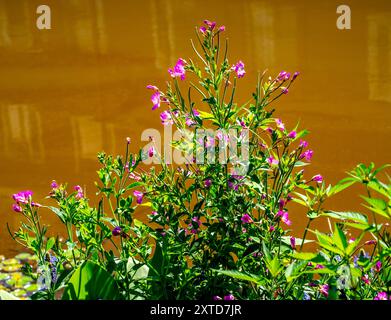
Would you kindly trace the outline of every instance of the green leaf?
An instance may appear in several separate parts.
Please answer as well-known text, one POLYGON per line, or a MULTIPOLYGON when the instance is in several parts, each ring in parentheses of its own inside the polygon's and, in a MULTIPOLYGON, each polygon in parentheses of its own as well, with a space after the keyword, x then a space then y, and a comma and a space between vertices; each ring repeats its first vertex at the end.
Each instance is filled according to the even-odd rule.
POLYGON ((309 261, 317 257, 318 255, 317 253, 307 252, 294 252, 292 255, 293 258, 301 260, 305 260, 309 261))
POLYGON ((281 271, 283 267, 282 267, 280 263, 279 258, 276 254, 273 259, 274 260, 268 261, 266 261, 267 266, 269 270, 273 277, 276 277, 281 271))
POLYGON ((325 211, 320 215, 325 216, 327 216, 333 218, 341 220, 349 220, 368 226, 368 218, 364 215, 360 213, 354 212, 345 212, 329 211, 325 211))
POLYGON ((332 238, 334 243, 337 247, 343 251, 347 248, 347 242, 346 237, 343 231, 336 225, 335 226, 334 232, 332 238))
POLYGON ((257 276, 252 274, 249 274, 233 270, 232 271, 228 270, 221 270, 211 269, 214 271, 219 272, 217 273, 223 274, 236 279, 241 280, 253 282, 257 284, 261 284, 261 280, 260 277, 257 276))
POLYGON ((67 216, 66 212, 63 211, 55 207, 50 206, 46 207, 48 208, 58 216, 63 223, 65 223, 67 220, 67 216))
POLYGON ((118 287, 113 277, 105 270, 100 266, 90 261, 86 261, 75 271, 70 279, 62 297, 63 300, 96 300, 100 299, 107 300, 115 300, 120 298, 118 287))
POLYGON ((54 237, 50 237, 52 238, 49 238, 46 244, 46 248, 47 252, 49 250, 54 246, 55 242, 55 238, 54 237))

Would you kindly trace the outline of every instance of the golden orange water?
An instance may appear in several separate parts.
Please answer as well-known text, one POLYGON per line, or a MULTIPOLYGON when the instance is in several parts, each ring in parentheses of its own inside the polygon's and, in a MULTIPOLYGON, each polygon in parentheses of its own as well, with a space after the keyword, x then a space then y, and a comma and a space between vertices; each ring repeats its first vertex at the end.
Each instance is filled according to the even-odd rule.
MULTIPOLYGON (((20 250, 7 233, 6 222, 13 230, 20 224, 20 216, 12 211, 12 193, 28 189, 34 190, 34 199, 39 202, 48 194, 52 180, 85 186, 93 199, 97 166, 96 155, 101 150, 114 154, 123 153, 125 137, 131 136, 134 152, 145 143, 140 141, 141 132, 147 128, 161 128, 159 111, 151 112, 150 93, 144 88, 148 83, 163 87, 169 76, 166 70, 180 57, 185 58, 192 54, 189 38, 194 38, 194 27, 206 18, 225 25, 230 44, 230 62, 241 60, 245 63, 247 74, 239 83, 237 101, 246 102, 254 88, 257 72, 267 68, 272 76, 282 70, 300 71, 300 77, 291 90, 277 104, 277 115, 291 128, 300 119, 300 125, 311 130, 308 140, 314 152, 313 164, 307 170, 308 176, 321 172, 327 182, 334 183, 345 176, 345 172, 358 163, 374 161, 378 165, 390 162, 391 112, 391 2, 387 0, 363 1, 350 1, 352 25, 350 30, 339 30, 336 26, 338 1, 283 0, 279 1, 249 0, 245 1, 167 0, 124 1, 84 0, 46 0, 52 12, 52 30, 38 30, 36 26, 36 8, 43 1, 27 0, 0 0, 0 253, 10 256, 20 250)), ((342 210, 361 210, 360 200, 356 195, 356 187, 330 202, 331 207, 342 210)), ((59 224, 53 213, 41 210, 42 218, 56 230, 59 224)), ((301 231, 306 222, 302 215, 291 212, 293 223, 301 231)))

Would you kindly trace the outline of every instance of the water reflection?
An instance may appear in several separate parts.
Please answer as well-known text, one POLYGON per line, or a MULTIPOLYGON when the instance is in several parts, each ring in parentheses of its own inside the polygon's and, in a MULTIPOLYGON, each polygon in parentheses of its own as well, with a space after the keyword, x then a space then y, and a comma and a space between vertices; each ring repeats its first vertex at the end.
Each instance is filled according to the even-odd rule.
MULTIPOLYGON (((191 54, 189 38, 195 39, 193 28, 205 18, 214 19, 227 26, 227 34, 230 40, 231 62, 241 59, 246 63, 247 75, 241 81, 237 97, 239 102, 245 102, 254 86, 257 71, 268 68, 272 74, 283 69, 302 72, 300 80, 279 105, 278 114, 291 127, 300 119, 302 126, 309 128, 312 134, 308 139, 316 153, 308 175, 322 173, 331 184, 343 177, 345 172, 358 162, 374 161, 379 165, 390 160, 390 126, 391 30, 388 22, 391 17, 391 3, 387 1, 353 5, 352 31, 342 32, 336 29, 335 1, 323 1, 315 6, 310 0, 276 2, 252 0, 243 1, 169 0, 123 1, 85 0, 49 0, 44 2, 52 8, 52 30, 37 30, 35 23, 37 2, 28 0, 11 1, 0 0, 0 151, 1 171, 0 192, 0 254, 16 250, 4 227, 6 221, 11 221, 11 226, 17 226, 18 216, 10 212, 10 193, 29 188, 33 189, 39 198, 46 196, 50 180, 69 181, 70 185, 81 184, 92 190, 97 167, 96 153, 103 150, 114 154, 122 152, 124 137, 131 136, 135 150, 142 145, 140 139, 141 132, 147 128, 161 128, 158 112, 152 112, 146 85, 151 83, 163 87, 168 77, 167 70, 180 56, 185 58, 191 54)), ((331 204, 341 209, 360 210, 359 201, 349 192, 345 198, 337 198, 331 204)), ((299 211, 294 211, 292 218, 294 223, 302 226, 303 222, 299 211)), ((51 223, 55 224, 56 219, 44 213, 51 223)))

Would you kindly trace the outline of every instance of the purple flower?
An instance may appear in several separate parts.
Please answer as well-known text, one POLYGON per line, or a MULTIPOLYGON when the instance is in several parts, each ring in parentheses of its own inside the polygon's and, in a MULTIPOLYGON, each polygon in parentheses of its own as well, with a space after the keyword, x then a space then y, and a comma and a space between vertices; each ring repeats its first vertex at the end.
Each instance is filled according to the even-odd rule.
POLYGON ((225 31, 225 26, 223 25, 224 26, 220 26, 218 30, 221 32, 225 31))
POLYGON ((327 284, 323 284, 325 285, 321 285, 319 289, 319 292, 326 297, 328 297, 329 293, 329 285, 327 284))
POLYGON ((185 120, 186 125, 190 127, 191 126, 197 123, 192 119, 188 117, 186 117, 186 122, 185 120))
POLYGON ((290 77, 290 73, 289 73, 285 71, 281 71, 277 77, 278 82, 279 81, 282 81, 289 80, 290 77))
POLYGON ((199 28, 199 31, 203 34, 205 34, 207 30, 205 26, 203 26, 199 28))
POLYGON ((197 117, 201 116, 200 115, 200 113, 195 109, 192 110, 194 116, 197 117))
POLYGON ((241 218, 242 223, 246 224, 251 223, 253 222, 252 217, 251 219, 250 215, 246 214, 244 214, 241 218))
POLYGON ((290 243, 293 250, 297 249, 296 248, 295 246, 296 242, 295 237, 291 236, 290 239, 290 243))
POLYGON ((235 66, 234 64, 231 69, 232 71, 233 69, 236 73, 238 78, 240 78, 244 77, 245 73, 246 73, 244 69, 244 63, 242 61, 238 61, 235 66))
POLYGON ((185 69, 184 67, 186 63, 186 61, 181 58, 179 58, 176 64, 173 69, 168 69, 168 71, 173 78, 178 77, 182 80, 186 79, 185 78, 185 69))
POLYGON ((386 292, 379 292, 374 298, 374 300, 387 300, 388 297, 386 292))
POLYGON ((160 90, 155 86, 153 85, 147 85, 146 88, 151 90, 158 91, 160 90))
POLYGON ((216 301, 221 300, 223 299, 219 296, 213 296, 212 299, 216 301))
POLYGON ((231 294, 224 296, 223 300, 235 300, 235 297, 231 294))
POLYGON ((295 139, 297 135, 297 132, 293 130, 294 131, 292 131, 288 134, 288 138, 295 139))
POLYGON ((161 121, 164 126, 171 125, 173 124, 173 122, 171 114, 169 111, 165 111, 161 113, 160 116, 161 121))
POLYGON ((210 30, 213 30, 216 25, 216 22, 212 22, 208 20, 204 20, 204 24, 206 24, 210 30))
POLYGON ((20 203, 27 204, 31 198, 33 193, 33 192, 28 190, 26 191, 22 191, 18 193, 14 194, 12 196, 14 200, 18 203, 20 203))
POLYGON ((297 71, 293 74, 292 81, 293 81, 297 78, 300 73, 297 71))
POLYGON ((289 89, 285 87, 282 87, 280 88, 283 94, 288 94, 289 90, 289 89))
POLYGON ((204 182, 204 187, 208 189, 212 184, 212 180, 210 179, 206 179, 204 182))
POLYGON ((281 221, 283 221, 286 225, 290 226, 292 222, 289 219, 289 215, 287 211, 279 210, 277 214, 276 215, 277 217, 281 217, 281 221))
POLYGON ((312 180, 318 183, 322 183, 323 181, 323 177, 319 174, 314 176, 313 175, 312 180))
POLYGON ((380 272, 382 267, 382 265, 381 261, 377 261, 375 265, 374 271, 375 270, 376 272, 380 272))
POLYGON ((308 146, 308 142, 304 140, 300 139, 299 147, 307 148, 306 147, 308 146))
POLYGON ((269 232, 273 232, 275 229, 275 228, 272 224, 269 229, 269 232))
POLYGON ((153 104, 152 110, 155 110, 160 107, 161 100, 161 96, 159 91, 156 91, 152 94, 151 99, 151 100, 153 104))
POLYGON ((78 192, 77 193, 75 197, 77 198, 75 199, 80 199, 84 198, 84 194, 83 190, 80 185, 76 185, 75 187, 74 185, 74 190, 78 192))
POLYGON ((113 236, 117 236, 121 235, 122 231, 121 227, 117 226, 112 230, 112 234, 113 236))
POLYGON ((279 161, 279 160, 276 159, 272 156, 271 156, 266 159, 266 160, 270 166, 273 166, 278 165, 279 161))
POLYGON ((18 213, 22 212, 22 207, 17 204, 13 204, 12 207, 13 211, 18 212, 18 213))
POLYGON ((286 130, 285 129, 285 126, 283 122, 282 123, 281 119, 277 119, 279 118, 275 119, 276 124, 278 128, 282 131, 286 130))
POLYGON ((156 152, 154 147, 153 146, 149 148, 148 151, 148 155, 149 157, 153 157, 154 156, 156 152))
POLYGON ((320 264, 316 264, 315 269, 324 269, 325 267, 324 266, 320 264))
POLYGON ((301 158, 305 158, 308 162, 309 161, 311 160, 313 155, 313 151, 310 149, 306 150, 301 156, 301 158))
POLYGON ((52 180, 51 187, 53 189, 57 189, 58 187, 58 185, 56 181, 54 180, 52 180))
POLYGON ((136 198, 136 200, 137 204, 141 204, 143 199, 144 194, 142 192, 135 190, 133 193, 136 198))

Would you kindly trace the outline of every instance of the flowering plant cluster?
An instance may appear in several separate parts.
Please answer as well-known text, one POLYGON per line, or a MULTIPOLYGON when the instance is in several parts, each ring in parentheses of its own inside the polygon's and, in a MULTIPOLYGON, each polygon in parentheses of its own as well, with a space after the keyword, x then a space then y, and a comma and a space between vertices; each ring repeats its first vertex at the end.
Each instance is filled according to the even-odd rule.
POLYGON ((389 299, 391 291, 391 237, 387 229, 391 214, 391 185, 381 181, 378 175, 382 169, 360 164, 335 186, 327 185, 321 174, 307 177, 303 167, 309 165, 314 153, 304 138, 308 132, 294 128, 287 128, 282 120, 274 117, 273 102, 287 93, 300 74, 283 71, 274 77, 259 76, 251 101, 241 104, 235 102, 236 87, 246 73, 242 60, 230 65, 227 56, 227 42, 220 41, 225 28, 207 20, 196 31, 198 44, 191 43, 198 60, 180 58, 168 72, 171 78, 165 91, 150 84, 152 110, 159 110, 163 126, 174 126, 184 135, 171 143, 176 151, 189 156, 183 164, 169 164, 152 137, 148 147, 135 153, 131 152, 130 138, 126 142, 126 155, 114 157, 101 152, 98 157, 101 167, 98 173, 98 206, 92 206, 82 187, 76 186, 71 193, 65 184, 52 183, 49 197, 55 202, 54 206, 40 205, 32 201, 32 192, 26 191, 14 195, 14 210, 26 218, 14 236, 16 240, 37 254, 39 262, 38 274, 43 288, 32 297, 36 299, 201 299, 227 300, 240 299, 389 299), (323 206, 327 198, 357 183, 364 185, 367 195, 362 197, 373 218, 361 213, 329 211, 323 206), (68 237, 48 237, 39 212, 49 209, 64 225, 68 237), (293 201, 307 208, 308 223, 301 238, 292 235, 293 201), (208 152, 216 146, 228 147, 229 152, 236 146, 242 147, 242 156, 208 152), (323 218, 329 222, 330 230, 327 234, 312 228, 312 221, 323 218), (151 158, 160 160, 158 167, 148 167, 142 162, 151 158), (306 251, 308 242, 315 242, 315 251, 306 251), (198 129, 208 133, 200 139, 195 133, 198 129), (348 238, 348 231, 354 232, 355 238, 348 238), (228 134, 233 129, 237 134, 228 134))

